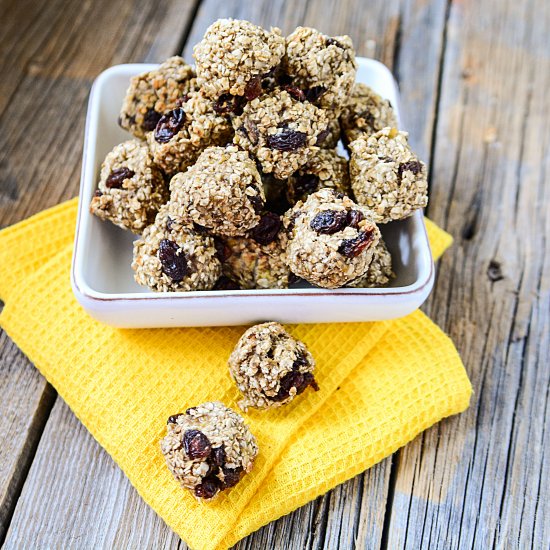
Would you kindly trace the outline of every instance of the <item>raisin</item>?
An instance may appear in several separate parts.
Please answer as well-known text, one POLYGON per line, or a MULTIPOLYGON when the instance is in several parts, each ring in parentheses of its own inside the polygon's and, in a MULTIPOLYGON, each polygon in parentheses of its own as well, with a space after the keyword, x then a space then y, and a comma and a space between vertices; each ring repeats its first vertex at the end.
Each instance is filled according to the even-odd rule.
POLYGON ((364 217, 363 213, 357 210, 350 210, 347 214, 346 225, 353 228, 357 228, 360 221, 361 221, 365 218, 364 217))
POLYGON ((324 86, 315 86, 313 87, 308 89, 305 93, 306 99, 311 102, 314 102, 320 98, 327 90, 324 86))
POLYGON ((351 239, 344 239, 338 248, 339 253, 349 258, 357 257, 366 248, 373 242, 374 236, 374 230, 368 230, 368 231, 359 233, 358 237, 351 239))
POLYGON ((232 113, 238 115, 242 114, 242 111, 244 104, 247 101, 243 98, 226 93, 221 95, 218 99, 213 105, 214 111, 219 114, 227 114, 232 113))
POLYGON ((250 101, 260 96, 262 92, 262 82, 260 76, 254 76, 247 83, 244 91, 244 95, 247 100, 250 101))
POLYGON ((173 241, 164 239, 160 242, 158 256, 162 266, 162 271, 175 282, 181 282, 190 270, 184 253, 178 254, 179 248, 177 244, 173 241))
POLYGON ((401 182, 402 176, 404 171, 411 171, 415 176, 422 171, 422 164, 416 160, 412 160, 414 161, 409 161, 399 164, 398 171, 398 181, 401 182))
POLYGON ((243 470, 240 466, 236 468, 222 468, 224 475, 223 487, 226 488, 233 487, 240 481, 243 470))
POLYGON ((206 227, 199 224, 195 222, 193 222, 193 228, 195 232, 202 235, 206 235, 209 234, 209 230, 206 227))
POLYGON ((301 102, 305 101, 306 97, 304 91, 299 88, 298 87, 291 84, 283 85, 283 89, 292 97, 296 100, 301 102))
POLYGON ((178 413, 178 414, 170 416, 167 421, 167 424, 174 424, 176 423, 178 418, 182 416, 182 413, 178 413))
POLYGON ((216 251, 216 255, 220 262, 224 262, 230 257, 232 253, 231 249, 221 238, 215 237, 214 240, 214 244, 216 251))
POLYGON ((330 130, 327 126, 327 128, 319 133, 316 141, 316 145, 321 145, 326 139, 329 135, 330 134, 330 130))
POLYGON ((282 224, 280 217, 276 214, 271 212, 266 212, 261 216, 260 221, 256 226, 249 231, 249 236, 261 245, 268 245, 276 239, 282 224))
POLYGON ((310 373, 303 373, 292 371, 283 376, 280 381, 280 388, 277 394, 270 398, 274 401, 282 401, 289 397, 291 389, 294 386, 297 395, 301 394, 310 384, 317 392, 318 386, 312 374, 310 373))
POLYGON ((261 197, 260 194, 249 196, 248 194, 247 197, 250 202, 251 203, 256 214, 258 214, 263 210, 264 206, 264 202, 261 197))
POLYGON ((196 411, 198 409, 195 407, 190 407, 186 409, 185 413, 186 415, 190 415, 191 413, 196 411))
POLYGON ((304 353, 302 352, 298 352, 297 356, 293 363, 292 368, 293 371, 298 371, 301 366, 307 366, 308 364, 307 360, 304 353))
POLYGON ((318 189, 320 180, 318 176, 314 174, 301 174, 294 177, 294 188, 295 192, 298 197, 303 197, 308 195, 314 192, 318 189))
POLYGON ((107 188, 121 188, 123 184, 124 180, 132 178, 136 173, 126 167, 123 167, 112 171, 104 183, 107 188))
POLYGON ((307 137, 306 133, 293 130, 289 128, 283 128, 281 132, 272 135, 268 135, 266 141, 268 148, 284 151, 294 151, 305 146, 306 145, 307 137))
POLYGON ((183 438, 184 450, 188 457, 193 460, 206 458, 210 455, 212 448, 209 440, 201 431, 192 429, 185 432, 183 438))
POLYGON ((167 143, 179 132, 185 123, 185 113, 182 108, 177 108, 163 115, 159 120, 156 126, 154 136, 156 141, 160 143, 167 143))
POLYGON ((335 39, 331 37, 329 37, 326 41, 326 46, 334 45, 339 48, 343 49, 344 47, 340 42, 335 39))
POLYGON ((224 465, 226 458, 226 454, 223 446, 218 447, 214 448, 213 447, 210 460, 212 464, 216 466, 221 467, 224 465))
POLYGON ((342 211, 325 210, 318 213, 310 222, 310 227, 318 234, 333 234, 341 230, 346 226, 347 216, 347 211, 342 211))
POLYGON ((204 478, 201 484, 196 486, 194 490, 194 493, 197 497, 205 499, 211 499, 217 494, 220 489, 220 481, 216 477, 213 476, 204 478))
POLYGON ((155 129, 162 115, 155 110, 151 108, 146 113, 143 120, 142 127, 145 131, 151 131, 155 129))
POLYGON ((212 290, 224 291, 222 290, 239 290, 241 289, 237 283, 227 277, 222 275, 216 282, 212 290))

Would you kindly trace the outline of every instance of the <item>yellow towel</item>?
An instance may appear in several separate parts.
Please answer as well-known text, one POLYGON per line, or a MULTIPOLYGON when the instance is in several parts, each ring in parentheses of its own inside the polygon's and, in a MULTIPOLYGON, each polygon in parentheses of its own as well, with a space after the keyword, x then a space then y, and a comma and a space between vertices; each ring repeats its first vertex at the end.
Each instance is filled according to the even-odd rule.
MULTIPOLYGON (((307 391, 290 406, 267 412, 252 411, 244 417, 259 441, 260 453, 253 470, 240 484, 210 504, 199 503, 172 480, 159 449, 159 441, 164 434, 167 417, 199 402, 218 399, 234 409, 239 396, 228 375, 227 360, 244 327, 126 330, 111 328, 94 321, 79 307, 70 288, 69 275, 77 201, 69 201, 0 232, 0 296, 6 304, 0 318, 2 327, 48 379, 96 439, 118 463, 145 501, 195 550, 226 548, 265 524, 289 512, 380 461, 440 419, 464 410, 469 404, 471 386, 457 352, 449 338, 420 311, 399 320, 374 323, 302 325, 290 326, 291 332, 306 343, 317 360, 316 377, 322 391, 307 391)), ((427 220, 428 235, 436 258, 451 244, 451 237, 427 220)))

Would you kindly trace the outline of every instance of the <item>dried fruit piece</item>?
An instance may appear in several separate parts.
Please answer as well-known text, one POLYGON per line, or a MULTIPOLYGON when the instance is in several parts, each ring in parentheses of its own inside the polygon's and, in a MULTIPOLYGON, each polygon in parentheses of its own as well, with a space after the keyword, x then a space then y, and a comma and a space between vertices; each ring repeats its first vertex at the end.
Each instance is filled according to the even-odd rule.
POLYGON ((365 218, 364 217, 363 213, 357 210, 350 210, 347 214, 346 225, 353 228, 357 228, 360 221, 361 221, 365 218))
POLYGON ((307 135, 303 132, 293 130, 289 128, 283 128, 281 132, 267 136, 266 143, 269 148, 284 151, 294 151, 305 146, 307 139, 307 135))
POLYGON ((211 477, 204 478, 201 484, 196 486, 194 490, 195 496, 204 499, 211 499, 217 494, 220 489, 221 482, 214 476, 209 476, 211 477))
MULTIPOLYGON (((162 116, 162 114, 153 109, 149 109, 144 116, 143 120, 142 127, 145 131, 153 131, 156 127, 158 122, 162 116)), ((135 117, 133 121, 135 123, 135 117)))
POLYGON ((283 89, 289 93, 292 97, 298 101, 304 101, 306 100, 306 96, 303 90, 302 90, 296 86, 291 84, 287 84, 283 86, 283 89))
POLYGON ((255 212, 258 214, 263 210, 265 204, 260 195, 258 194, 256 195, 248 196, 248 198, 251 203, 253 207, 255 212))
POLYGON ((330 129, 328 126, 326 129, 320 132, 318 136, 316 141, 316 145, 320 145, 326 140, 330 133, 330 129))
POLYGON ((367 230, 369 231, 361 232, 355 239, 344 239, 338 247, 338 252, 343 255, 349 258, 357 257, 366 248, 371 244, 374 239, 374 230, 367 230))
POLYGON ((212 448, 209 440, 200 430, 187 430, 184 434, 183 438, 184 450, 188 457, 193 460, 206 458, 210 455, 212 448))
POLYGON ((266 212, 261 216, 260 221, 255 227, 250 230, 249 235, 252 238, 261 245, 268 245, 276 239, 282 224, 280 217, 278 215, 271 212, 266 212))
POLYGON ((325 210, 318 213, 310 222, 310 227, 319 234, 326 234, 331 235, 343 229, 347 224, 347 211, 343 211, 325 210))
POLYGON ((238 115, 242 114, 242 108, 246 102, 243 98, 239 96, 235 96, 227 93, 221 95, 215 103, 214 101, 213 107, 214 111, 219 114, 227 114, 232 113, 238 115))
POLYGON ((156 126, 154 136, 156 141, 160 143, 167 143, 179 132, 185 123, 186 117, 184 110, 181 108, 177 108, 163 115, 159 120, 156 126))
POLYGON ((179 282, 186 276, 189 271, 189 267, 185 256, 183 253, 177 254, 180 249, 176 243, 167 239, 164 239, 160 242, 158 255, 162 265, 162 271, 175 282, 179 282))
POLYGON ((122 187, 124 180, 132 178, 136 173, 126 167, 123 167, 112 171, 108 177, 105 181, 105 186, 108 188, 118 188, 122 187))
POLYGON ((223 446, 219 446, 221 447, 212 448, 211 457, 211 463, 215 465, 215 466, 222 467, 224 464, 226 460, 226 454, 223 446))
POLYGON ((178 414, 170 416, 167 421, 168 424, 172 424, 176 423, 178 418, 182 416, 182 413, 178 413, 178 414))
POLYGON ((399 164, 397 173, 399 182, 401 181, 402 177, 404 171, 411 171, 415 175, 419 174, 422 170, 422 165, 418 160, 413 160, 399 164))
POLYGON ((239 482, 243 472, 243 469, 239 467, 237 468, 227 468, 223 467, 222 469, 224 476, 223 487, 226 488, 233 487, 239 482))
POLYGON ((251 101, 262 94, 262 80, 260 76, 254 76, 247 83, 244 91, 244 95, 247 100, 251 101))
POLYGON ((270 398, 276 401, 282 401, 288 398, 293 387, 296 389, 296 394, 299 395, 310 385, 317 391, 318 387, 311 373, 302 373, 293 371, 286 374, 280 381, 280 388, 276 396, 270 398))

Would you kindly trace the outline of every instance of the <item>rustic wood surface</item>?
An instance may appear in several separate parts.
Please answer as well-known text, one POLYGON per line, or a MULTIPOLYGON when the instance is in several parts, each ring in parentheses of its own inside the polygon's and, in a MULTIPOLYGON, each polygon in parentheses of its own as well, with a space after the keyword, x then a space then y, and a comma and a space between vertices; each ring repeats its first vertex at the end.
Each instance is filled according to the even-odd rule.
MULTIPOLYGON (((455 245, 442 260, 435 289, 424 310, 453 337, 473 382, 475 394, 469 411, 435 426, 384 462, 304 507, 254 533, 237 546, 242 549, 271 548, 549 548, 550 535, 548 439, 548 391, 550 383, 549 175, 550 171, 550 5, 544 0, 372 0, 297 0, 96 1, 58 0, 42 3, 26 0, 0 0, 0 204, 1 228, 77 193, 87 93, 94 77, 107 66, 122 62, 158 61, 182 50, 186 58, 208 25, 218 17, 233 16, 291 31, 298 24, 314 25, 331 34, 350 33, 359 54, 378 58, 393 69, 402 90, 404 118, 414 146, 431 167, 431 196, 428 214, 455 236, 455 245)), ((187 547, 141 500, 125 477, 8 337, 0 335, 0 539, 7 548, 183 548, 187 547)))

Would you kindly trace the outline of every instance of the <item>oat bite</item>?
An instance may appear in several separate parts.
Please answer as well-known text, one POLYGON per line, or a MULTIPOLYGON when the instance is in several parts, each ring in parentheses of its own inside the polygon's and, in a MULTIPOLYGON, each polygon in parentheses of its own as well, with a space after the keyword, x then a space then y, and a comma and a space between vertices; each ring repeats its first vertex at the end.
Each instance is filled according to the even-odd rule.
POLYGON ((361 137, 367 137, 386 127, 397 127, 397 120, 391 103, 387 100, 383 98, 368 86, 362 83, 355 83, 349 101, 344 107, 340 117, 343 141, 346 145, 361 137))
POLYGON ((210 146, 218 146, 227 144, 232 140, 233 132, 231 124, 226 116, 216 113, 213 108, 213 103, 200 92, 191 92, 178 108, 166 113, 161 117, 154 130, 146 136, 155 162, 168 174, 173 174, 183 171, 194 163, 202 151, 210 146))
POLYGON ((246 151, 242 151, 233 145, 229 147, 210 147, 201 154, 196 163, 184 173, 180 173, 173 177, 170 184, 171 194, 170 211, 217 235, 228 236, 242 236, 261 221, 259 214, 263 209, 265 200, 261 179, 255 164, 246 151))
POLYGON ((238 404, 245 411, 250 407, 258 409, 266 409, 278 407, 289 403, 310 385, 315 391, 319 389, 313 375, 315 361, 303 343, 295 339, 277 322, 268 322, 251 327, 243 334, 229 358, 230 375, 243 395, 243 399, 238 404))
POLYGON ((102 219, 109 220, 116 225, 124 229, 128 229, 137 234, 141 234, 144 229, 152 223, 159 209, 168 199, 169 195, 168 186, 160 169, 154 163, 149 150, 146 144, 137 140, 130 140, 117 145, 106 157, 101 168, 98 186, 90 205, 90 212, 102 219))
POLYGON ((146 133, 155 129, 157 123, 163 114, 168 111, 180 106, 181 100, 189 93, 197 88, 194 70, 180 56, 175 56, 168 59, 156 69, 139 75, 132 78, 123 103, 119 118, 119 126, 128 131, 138 138, 143 139, 146 133))
POLYGON ((187 291, 212 289, 221 273, 221 264, 218 258, 213 237, 198 233, 191 228, 179 217, 168 212, 168 205, 164 205, 159 212, 153 225, 147 227, 140 238, 134 242, 132 267, 136 283, 156 291, 187 291))
POLYGON ((292 273, 317 286, 332 289, 341 287, 365 274, 371 262, 374 250, 380 238, 380 233, 367 208, 357 205, 348 197, 329 188, 325 188, 309 196, 305 202, 299 202, 284 216, 284 223, 289 235, 289 242, 287 248, 287 260, 292 273))
POLYGON ((374 249, 372 260, 365 274, 357 279, 352 281, 346 285, 347 287, 362 288, 382 287, 388 284, 395 276, 392 267, 392 257, 383 239, 381 237, 380 240, 374 249))
POLYGON ((318 142, 319 135, 326 130, 329 121, 325 112, 306 101, 302 102, 294 98, 285 90, 279 89, 259 97, 245 105, 242 115, 232 118, 235 131, 234 143, 251 153, 259 162, 264 173, 273 173, 275 178, 284 179, 288 177, 306 163, 319 151, 318 142))
POLYGON ((219 19, 208 28, 202 40, 194 48, 193 56, 196 60, 197 80, 201 88, 207 96, 216 101, 221 99, 220 105, 227 102, 230 96, 244 96, 248 101, 261 94, 263 78, 269 79, 272 71, 279 65, 285 52, 285 40, 279 28, 272 28, 268 31, 247 21, 230 19, 219 19))
POLYGON ((287 190, 287 198, 290 204, 293 205, 300 200, 305 201, 309 195, 323 188, 329 187, 345 194, 350 194, 350 186, 348 162, 346 158, 342 157, 334 150, 326 150, 322 149, 305 165, 302 167, 289 178, 287 190))
POLYGON ((185 488, 190 490, 198 500, 208 501, 216 497, 219 493, 236 485, 244 475, 250 472, 258 452, 258 446, 255 438, 241 416, 220 402, 208 402, 189 408, 183 413, 170 416, 167 422, 167 434, 159 443, 168 467, 175 479, 185 488))
POLYGON ((250 289, 288 288, 290 271, 286 263, 286 246, 287 240, 280 216, 271 212, 264 212, 261 217, 259 224, 247 233, 247 237, 231 237, 225 239, 226 253, 222 263, 222 270, 225 276, 236 282, 240 289, 250 289))
POLYGON ((304 91, 306 98, 320 107, 331 111, 337 115, 347 100, 351 92, 355 79, 357 67, 355 59, 355 54, 351 38, 347 36, 330 37, 313 28, 299 27, 286 38, 286 52, 283 62, 283 68, 293 84, 304 91))
POLYGON ((350 169, 351 185, 357 201, 371 210, 373 219, 378 223, 384 223, 409 217, 415 210, 426 207, 428 200, 427 169, 410 148, 407 138, 408 134, 393 128, 388 127, 366 138, 360 138, 351 143, 349 147, 351 152, 350 169))

